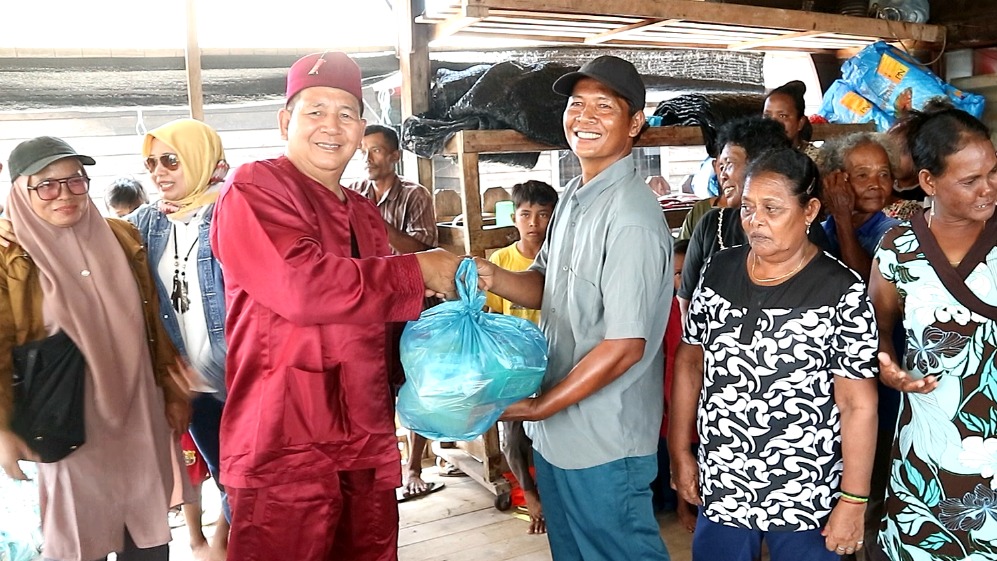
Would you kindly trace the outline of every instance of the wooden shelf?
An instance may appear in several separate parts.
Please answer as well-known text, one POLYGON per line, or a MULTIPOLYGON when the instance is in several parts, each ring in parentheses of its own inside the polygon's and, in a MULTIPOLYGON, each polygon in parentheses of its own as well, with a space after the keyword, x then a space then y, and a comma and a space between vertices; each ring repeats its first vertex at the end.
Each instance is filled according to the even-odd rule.
POLYGON ((433 25, 432 37, 435 46, 445 45, 448 38, 457 36, 496 39, 520 39, 540 44, 575 45, 602 45, 622 47, 699 48, 750 50, 834 51, 860 48, 878 40, 938 44, 945 43, 946 30, 945 26, 889 21, 880 19, 692 0, 478 0, 463 0, 459 2, 443 2, 427 9, 416 21, 433 25))
MULTIPOLYGON (((568 150, 567 146, 552 146, 536 142, 514 130, 465 130, 454 135, 445 145, 444 153, 448 155, 456 155, 461 151, 468 153, 502 153, 531 152, 553 150, 568 150)), ((649 127, 634 146, 639 147, 670 146, 695 146, 704 144, 701 129, 697 126, 665 126, 661 127, 649 127)), ((858 125, 814 124, 813 140, 821 140, 854 132, 875 130, 874 126, 865 124, 858 125)))
MULTIPOLYGON (((510 130, 465 130, 457 133, 446 144, 444 153, 456 156, 460 171, 460 191, 462 222, 459 226, 444 223, 438 225, 439 246, 456 253, 484 256, 486 250, 507 246, 518 238, 518 233, 514 227, 484 226, 482 218, 482 197, 479 172, 479 155, 486 153, 502 153, 564 150, 568 148, 551 146, 535 142, 518 132, 510 130)), ((641 147, 670 146, 694 146, 703 144, 700 128, 691 126, 670 126, 666 127, 651 127, 644 132, 636 146, 641 147)), ((813 140, 821 140, 854 132, 875 130, 873 125, 840 125, 822 124, 814 126, 813 140)), ((684 211, 666 212, 666 216, 673 227, 684 219, 684 211)))

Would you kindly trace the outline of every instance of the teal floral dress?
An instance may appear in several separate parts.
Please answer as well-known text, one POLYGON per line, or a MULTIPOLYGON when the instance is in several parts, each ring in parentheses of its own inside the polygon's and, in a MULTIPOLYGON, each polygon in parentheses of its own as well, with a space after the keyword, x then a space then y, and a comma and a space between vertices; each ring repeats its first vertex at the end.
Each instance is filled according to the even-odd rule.
POLYGON ((919 214, 886 233, 875 256, 880 273, 897 288, 902 301, 907 347, 901 366, 915 377, 937 376, 939 387, 927 394, 903 394, 893 448, 885 518, 879 539, 884 551, 893 561, 964 560, 997 560, 997 358, 997 307, 997 218, 991 219, 976 245, 957 269, 948 264, 924 223, 923 215, 919 214))

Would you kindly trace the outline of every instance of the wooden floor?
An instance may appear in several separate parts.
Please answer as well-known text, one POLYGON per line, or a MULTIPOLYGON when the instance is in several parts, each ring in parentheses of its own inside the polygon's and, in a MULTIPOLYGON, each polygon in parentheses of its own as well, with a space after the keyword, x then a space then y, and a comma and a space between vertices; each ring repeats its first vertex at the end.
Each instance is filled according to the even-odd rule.
MULTIPOLYGON (((493 496, 470 478, 437 477, 434 470, 426 469, 426 481, 444 481, 446 488, 429 496, 400 504, 399 561, 551 561, 546 537, 526 534, 528 523, 515 517, 510 513, 497 511, 493 505, 493 496)), ((690 561, 691 535, 680 528, 673 512, 659 517, 659 524, 673 561, 690 561)))
MULTIPOLYGON (((436 467, 424 469, 425 480, 446 483, 445 489, 425 497, 400 504, 399 561, 551 561, 547 537, 527 534, 528 523, 515 517, 511 512, 500 512, 493 507, 494 496, 468 477, 438 477, 436 467)), ((673 561, 689 561, 691 536, 680 528, 673 513, 659 516, 659 525, 673 561)), ((188 545, 186 528, 174 529, 170 557, 170 561, 188 561, 192 559, 188 545)), ((217 512, 217 505, 208 504, 206 518, 217 512)), ((214 531, 213 525, 204 528, 208 537, 214 531)))

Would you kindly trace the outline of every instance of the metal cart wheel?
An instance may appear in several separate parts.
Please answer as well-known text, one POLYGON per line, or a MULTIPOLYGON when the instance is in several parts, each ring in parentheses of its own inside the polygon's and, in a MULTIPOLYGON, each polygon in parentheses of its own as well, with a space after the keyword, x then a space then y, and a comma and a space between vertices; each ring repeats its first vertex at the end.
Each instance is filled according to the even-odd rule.
POLYGON ((512 500, 510 492, 505 492, 496 496, 494 500, 494 506, 497 510, 501 511, 505 511, 509 510, 512 506, 512 500))

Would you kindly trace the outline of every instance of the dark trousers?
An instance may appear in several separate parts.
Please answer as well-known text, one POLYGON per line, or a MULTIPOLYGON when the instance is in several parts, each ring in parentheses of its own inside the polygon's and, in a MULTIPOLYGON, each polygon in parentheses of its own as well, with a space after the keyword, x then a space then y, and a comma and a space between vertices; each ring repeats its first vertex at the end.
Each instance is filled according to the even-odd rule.
POLYGON ((820 529, 796 532, 788 531, 773 531, 767 532, 732 527, 713 522, 704 516, 701 507, 692 543, 692 561, 753 561, 760 559, 762 542, 767 543, 770 561, 837 561, 841 558, 834 552, 826 550, 825 541, 820 529))
POLYGON ((532 441, 526 434, 522 421, 503 421, 504 437, 502 451, 511 471, 519 483, 523 491, 536 491, 536 485, 529 468, 533 465, 533 454, 532 441))
POLYGON ((199 452, 207 465, 210 473, 221 493, 223 511, 227 521, 231 522, 231 510, 225 490, 221 485, 219 476, 220 454, 219 437, 223 403, 210 394, 200 393, 194 395, 191 403, 192 413, 189 431, 199 452))
POLYGON ((584 469, 561 469, 547 462, 540 453, 535 451, 534 456, 539 490, 547 523, 548 535, 553 561, 669 561, 670 557, 661 538, 651 503, 650 484, 657 470, 655 456, 631 457, 584 469))

